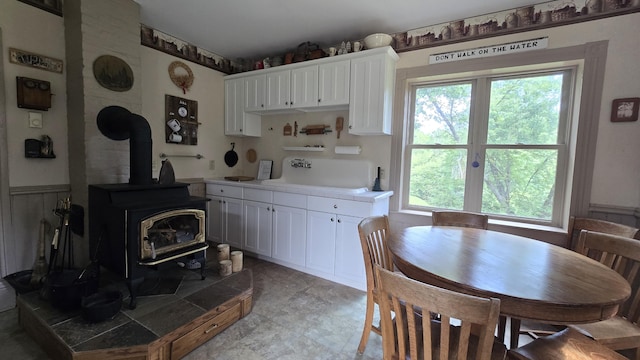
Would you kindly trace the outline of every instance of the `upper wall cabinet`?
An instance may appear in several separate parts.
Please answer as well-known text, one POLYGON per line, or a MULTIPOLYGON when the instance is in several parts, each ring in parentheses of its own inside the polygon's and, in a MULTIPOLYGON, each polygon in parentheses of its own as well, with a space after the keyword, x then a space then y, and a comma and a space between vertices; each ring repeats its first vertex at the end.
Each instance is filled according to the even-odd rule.
POLYGON ((389 51, 370 56, 353 59, 351 61, 350 88, 349 115, 349 133, 357 135, 390 135, 392 128, 392 107, 395 83, 395 65, 399 57, 389 47, 389 51))
POLYGON ((225 135, 238 136, 261 136, 261 118, 257 115, 245 112, 245 84, 244 79, 227 79, 225 82, 225 135))
POLYGON ((225 135, 259 136, 261 135, 248 135, 248 114, 259 119, 261 115, 300 111, 310 111, 349 110, 349 133, 357 135, 371 135, 390 134, 394 83, 395 79, 395 66, 398 56, 390 46, 333 57, 324 58, 241 74, 228 75, 225 79, 225 86, 232 81, 239 81, 235 86, 242 86, 242 96, 226 88, 226 92, 225 107, 233 107, 234 111, 225 109, 226 121, 225 135), (240 116, 239 112, 245 112, 244 118, 240 116))

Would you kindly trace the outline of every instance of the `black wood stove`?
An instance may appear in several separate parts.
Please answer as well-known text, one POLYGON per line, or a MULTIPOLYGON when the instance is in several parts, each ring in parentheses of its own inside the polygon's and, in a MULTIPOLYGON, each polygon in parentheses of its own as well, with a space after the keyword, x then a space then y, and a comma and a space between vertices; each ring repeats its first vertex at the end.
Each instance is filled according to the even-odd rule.
POLYGON ((130 308, 135 308, 137 290, 144 280, 147 271, 157 268, 160 264, 186 257, 196 261, 200 264, 202 280, 204 275, 207 244, 205 235, 206 219, 206 198, 190 196, 187 184, 174 182, 162 184, 151 180, 151 140, 150 129, 145 119, 116 105, 102 109, 98 115, 98 126, 104 135, 115 140, 131 139, 130 161, 131 175, 129 183, 123 184, 88 185, 90 250, 98 264, 126 279, 130 294, 130 308))

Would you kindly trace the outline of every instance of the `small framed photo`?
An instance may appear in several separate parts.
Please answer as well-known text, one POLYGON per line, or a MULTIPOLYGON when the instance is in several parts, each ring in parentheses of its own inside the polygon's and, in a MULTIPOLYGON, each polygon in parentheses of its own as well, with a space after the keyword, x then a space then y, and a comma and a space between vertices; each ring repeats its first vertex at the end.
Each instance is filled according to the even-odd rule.
POLYGON ((640 103, 640 98, 624 98, 620 99, 614 99, 612 105, 611 118, 611 122, 624 122, 637 121, 638 119, 640 103))
POLYGON ((272 160, 260 160, 259 164, 259 168, 257 178, 257 180, 266 180, 271 178, 271 174, 272 170, 273 162, 272 160))

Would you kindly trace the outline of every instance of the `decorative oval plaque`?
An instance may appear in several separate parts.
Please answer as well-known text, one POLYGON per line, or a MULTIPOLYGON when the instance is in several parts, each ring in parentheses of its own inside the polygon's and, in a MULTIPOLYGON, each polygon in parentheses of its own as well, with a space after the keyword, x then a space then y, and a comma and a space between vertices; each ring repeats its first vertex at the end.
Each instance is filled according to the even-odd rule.
POLYGON ((93 69, 94 77, 101 86, 109 90, 121 92, 131 89, 134 80, 132 70, 128 64, 123 60, 117 57, 109 55, 102 55, 95 60, 93 64, 93 69))

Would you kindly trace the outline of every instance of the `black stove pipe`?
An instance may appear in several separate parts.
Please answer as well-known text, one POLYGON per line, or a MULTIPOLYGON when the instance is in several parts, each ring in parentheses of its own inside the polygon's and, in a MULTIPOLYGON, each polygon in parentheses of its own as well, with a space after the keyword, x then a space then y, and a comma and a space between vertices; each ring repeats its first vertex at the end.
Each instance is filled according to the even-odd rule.
POLYGON ((130 175, 129 184, 138 185, 147 185, 153 183, 152 176, 152 146, 151 129, 146 119, 138 114, 134 114, 122 107, 118 106, 109 106, 102 109, 97 116, 97 125, 102 134, 111 139, 119 141, 123 140, 130 139, 130 175))

